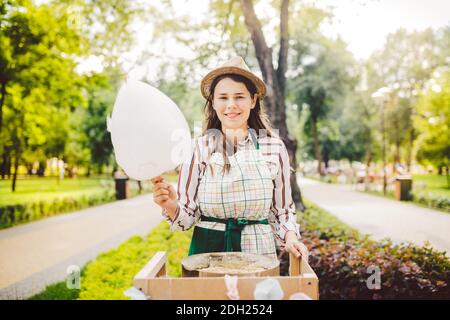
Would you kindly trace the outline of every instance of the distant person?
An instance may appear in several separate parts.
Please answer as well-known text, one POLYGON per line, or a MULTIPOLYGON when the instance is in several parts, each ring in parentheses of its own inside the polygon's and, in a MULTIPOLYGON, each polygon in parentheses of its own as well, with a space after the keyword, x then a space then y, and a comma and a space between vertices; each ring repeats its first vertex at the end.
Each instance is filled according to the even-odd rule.
POLYGON ((65 173, 65 165, 63 161, 61 164, 60 162, 59 171, 59 177, 61 180, 64 179, 65 173))

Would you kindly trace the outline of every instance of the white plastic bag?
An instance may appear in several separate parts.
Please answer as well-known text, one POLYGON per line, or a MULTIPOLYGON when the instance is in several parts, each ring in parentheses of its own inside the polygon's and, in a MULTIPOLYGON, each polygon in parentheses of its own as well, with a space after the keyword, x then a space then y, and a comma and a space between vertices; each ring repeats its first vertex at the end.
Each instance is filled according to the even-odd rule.
POLYGON ((131 300, 148 300, 147 296, 142 292, 134 287, 131 287, 125 291, 124 292, 125 295, 129 297, 130 297, 131 300))
POLYGON ((266 278, 268 279, 262 281, 258 283, 257 284, 254 291, 254 299, 257 300, 280 300, 284 297, 284 293, 278 280, 277 280, 273 278, 266 278))

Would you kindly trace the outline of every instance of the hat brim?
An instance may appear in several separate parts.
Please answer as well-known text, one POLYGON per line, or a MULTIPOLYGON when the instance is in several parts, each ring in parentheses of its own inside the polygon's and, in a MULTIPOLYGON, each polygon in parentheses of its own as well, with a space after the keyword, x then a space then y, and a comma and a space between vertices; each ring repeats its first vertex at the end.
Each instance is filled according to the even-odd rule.
POLYGON ((257 92, 258 98, 262 99, 266 96, 266 86, 264 82, 258 77, 254 73, 250 72, 238 67, 228 66, 226 67, 220 67, 213 70, 203 77, 201 84, 201 92, 204 98, 207 99, 209 95, 210 91, 210 87, 214 79, 219 76, 223 74, 236 74, 241 75, 247 78, 252 81, 255 85, 257 92))

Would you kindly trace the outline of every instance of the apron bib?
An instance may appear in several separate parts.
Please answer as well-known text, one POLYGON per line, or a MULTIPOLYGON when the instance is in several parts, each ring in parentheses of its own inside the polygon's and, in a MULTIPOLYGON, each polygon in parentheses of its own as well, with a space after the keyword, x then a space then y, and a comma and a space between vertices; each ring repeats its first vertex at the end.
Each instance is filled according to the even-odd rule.
POLYGON ((269 223, 269 219, 274 187, 272 177, 266 161, 259 148, 257 140, 250 131, 254 144, 248 145, 229 157, 230 169, 228 173, 222 174, 223 162, 223 154, 216 152, 212 154, 198 187, 198 197, 199 209, 202 214, 200 220, 195 226, 189 251, 189 255, 212 252, 240 251, 268 256, 277 259, 273 229, 269 223))

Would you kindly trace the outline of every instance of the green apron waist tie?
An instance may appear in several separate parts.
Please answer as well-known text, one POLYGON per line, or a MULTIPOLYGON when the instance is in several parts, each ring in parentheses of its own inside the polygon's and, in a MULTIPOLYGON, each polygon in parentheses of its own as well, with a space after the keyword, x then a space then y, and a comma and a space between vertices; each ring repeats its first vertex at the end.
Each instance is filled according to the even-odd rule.
POLYGON ((261 224, 267 225, 269 224, 267 219, 258 220, 236 219, 232 218, 224 219, 214 217, 202 216, 201 217, 201 221, 205 221, 212 222, 222 223, 226 225, 225 230, 224 237, 225 247, 223 251, 228 252, 236 251, 241 252, 241 234, 243 229, 246 225, 261 224))

